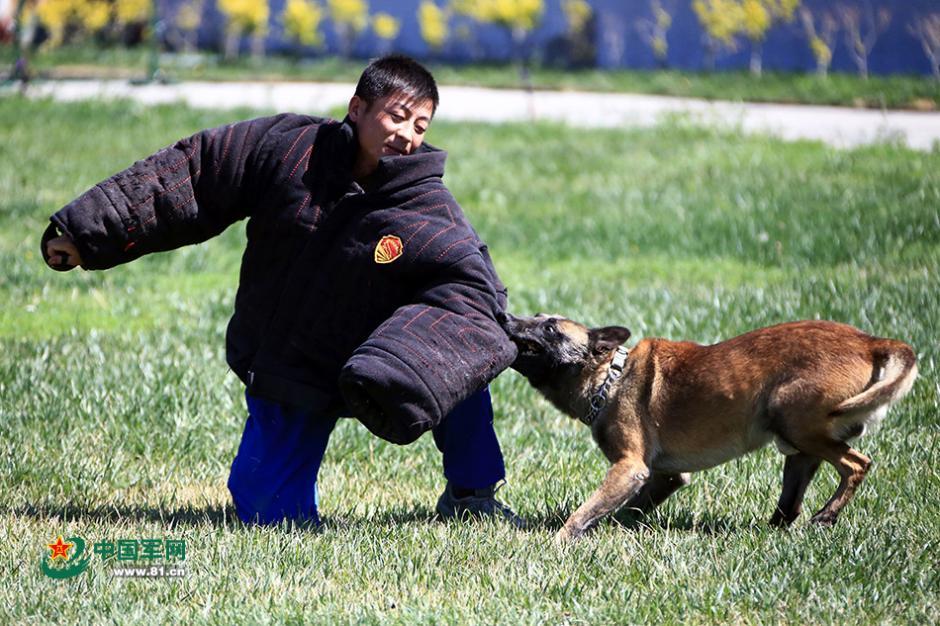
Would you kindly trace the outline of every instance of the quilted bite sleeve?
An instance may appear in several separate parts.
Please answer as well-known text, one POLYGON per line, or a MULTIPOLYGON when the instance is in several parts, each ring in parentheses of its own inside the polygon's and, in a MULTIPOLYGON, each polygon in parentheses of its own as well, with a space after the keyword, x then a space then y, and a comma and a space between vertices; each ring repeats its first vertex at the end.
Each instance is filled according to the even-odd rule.
POLYGON ((267 131, 278 121, 278 116, 236 123, 202 132, 181 140, 99 183, 58 211, 50 219, 53 227, 60 233, 70 235, 81 254, 84 269, 105 269, 130 261, 148 253, 167 250, 209 239, 237 220, 247 217, 264 185, 267 151, 264 146, 267 131))
POLYGON ((398 309, 354 352, 341 371, 339 382, 341 392, 350 410, 372 433, 394 443, 407 444, 438 424, 464 399, 487 384, 515 360, 516 349, 496 320, 503 307, 491 263, 478 250, 451 265, 435 284, 427 286, 414 302, 398 309))

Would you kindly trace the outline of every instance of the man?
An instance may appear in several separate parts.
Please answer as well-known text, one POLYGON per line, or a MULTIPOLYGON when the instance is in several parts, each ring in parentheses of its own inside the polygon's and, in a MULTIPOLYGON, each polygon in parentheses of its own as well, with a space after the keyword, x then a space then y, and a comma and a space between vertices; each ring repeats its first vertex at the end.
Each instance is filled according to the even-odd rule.
POLYGON ((397 443, 408 443, 430 428, 442 454, 447 483, 436 508, 443 518, 479 513, 519 521, 493 494, 506 473, 494 430, 487 383, 514 360, 515 350, 496 321, 505 309, 505 293, 484 247, 441 180, 446 154, 423 142, 439 101, 436 85, 428 70, 405 56, 388 56, 371 63, 363 72, 343 123, 287 113, 199 132, 100 183, 52 216, 42 244, 47 263, 55 269, 105 269, 147 254, 209 239, 237 220, 247 218, 247 239, 233 315, 226 334, 227 363, 245 384, 248 418, 228 483, 240 519, 267 525, 287 519, 319 524, 316 476, 337 417, 355 415, 375 434, 397 443))

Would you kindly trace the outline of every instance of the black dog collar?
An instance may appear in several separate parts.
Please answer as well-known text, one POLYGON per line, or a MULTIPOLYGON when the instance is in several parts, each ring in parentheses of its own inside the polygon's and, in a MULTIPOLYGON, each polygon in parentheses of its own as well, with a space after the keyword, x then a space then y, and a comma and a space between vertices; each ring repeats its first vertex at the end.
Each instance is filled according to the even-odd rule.
POLYGON ((604 381, 590 399, 591 409, 588 414, 581 418, 582 422, 589 426, 591 426, 608 402, 608 394, 611 386, 618 380, 622 373, 625 362, 628 355, 628 350, 622 345, 618 347, 608 370, 607 376, 604 381))

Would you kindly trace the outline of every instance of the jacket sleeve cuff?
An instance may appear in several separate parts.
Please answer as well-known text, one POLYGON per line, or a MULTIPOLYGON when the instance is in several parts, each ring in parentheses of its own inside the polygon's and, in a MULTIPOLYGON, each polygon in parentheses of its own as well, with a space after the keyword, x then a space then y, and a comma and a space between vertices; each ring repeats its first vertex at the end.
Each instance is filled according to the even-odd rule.
POLYGON ((50 217, 51 224, 62 234, 68 235, 72 239, 82 258, 82 267, 87 270, 98 270, 107 269, 136 258, 137 254, 129 254, 125 248, 128 240, 126 229, 120 228, 122 222, 110 200, 99 186, 95 186, 81 196, 58 211, 50 217))

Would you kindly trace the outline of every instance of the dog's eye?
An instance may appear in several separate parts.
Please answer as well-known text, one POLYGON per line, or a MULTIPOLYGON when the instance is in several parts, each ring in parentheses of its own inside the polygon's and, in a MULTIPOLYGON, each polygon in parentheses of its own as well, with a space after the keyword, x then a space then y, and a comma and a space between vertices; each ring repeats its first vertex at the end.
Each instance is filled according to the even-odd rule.
POLYGON ((554 335, 558 332, 554 325, 546 325, 545 330, 546 334, 549 335, 554 335))

